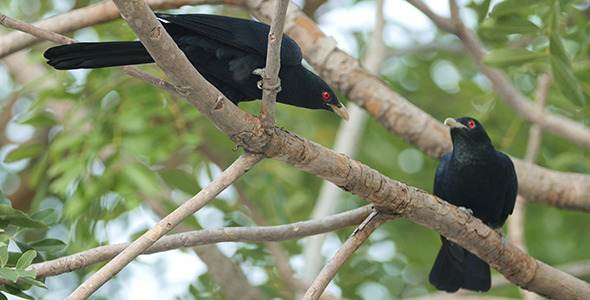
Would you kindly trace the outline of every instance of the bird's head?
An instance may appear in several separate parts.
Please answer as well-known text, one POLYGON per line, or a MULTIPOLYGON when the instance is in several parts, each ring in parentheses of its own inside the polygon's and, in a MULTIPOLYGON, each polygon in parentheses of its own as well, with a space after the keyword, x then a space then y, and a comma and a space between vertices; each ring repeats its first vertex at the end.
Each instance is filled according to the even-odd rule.
POLYGON ((342 118, 347 121, 349 120, 349 116, 348 112, 346 108, 339 100, 336 95, 327 84, 326 87, 320 95, 321 99, 321 105, 323 109, 329 110, 333 112, 342 118))
POLYGON ((450 127, 451 136, 454 148, 456 149, 460 146, 475 147, 492 145, 491 142, 483 126, 475 119, 468 117, 463 117, 459 118, 446 118, 443 125, 450 127))
POLYGON ((282 90, 277 96, 277 102, 280 102, 300 107, 311 109, 321 109, 333 112, 340 117, 348 121, 349 117, 347 109, 339 100, 336 94, 326 82, 321 77, 302 66, 290 67, 281 66, 279 77, 283 86, 282 90))

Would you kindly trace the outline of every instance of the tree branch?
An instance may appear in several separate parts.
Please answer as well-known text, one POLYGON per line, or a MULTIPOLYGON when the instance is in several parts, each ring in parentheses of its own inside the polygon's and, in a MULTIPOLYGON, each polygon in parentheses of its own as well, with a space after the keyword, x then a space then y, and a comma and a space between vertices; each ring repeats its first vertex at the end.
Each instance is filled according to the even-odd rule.
MULTIPOLYGON (((326 79, 339 89, 346 97, 362 107, 389 131, 401 137, 429 156, 439 158, 452 148, 448 131, 441 123, 397 94, 375 76, 363 68, 356 59, 336 48, 334 41, 326 37, 313 22, 303 15, 300 10, 293 9, 288 12, 285 32, 297 41, 301 48, 307 61, 326 79)), ((529 200, 562 208, 590 211, 590 176, 586 175, 553 171, 512 158, 519 177, 519 192, 529 200)), ((76 30, 94 24, 87 21, 96 19, 102 8, 107 15, 112 13, 109 5, 101 3, 86 9, 94 8, 88 12, 84 8, 42 21, 44 28, 61 32, 76 30), (83 22, 75 21, 84 18, 83 22)), ((272 13, 266 4, 270 1, 245 0, 241 4, 247 8, 257 17, 262 20, 270 20, 272 13)), ((257 135, 252 133, 253 126, 247 125, 245 130, 221 130, 231 138, 237 140, 257 139, 257 135)), ((226 120, 234 120, 240 117, 248 119, 253 116, 230 108, 226 120)), ((216 105, 208 102, 194 105, 207 115, 216 105)), ((169 7, 178 7, 183 1, 168 0, 169 7)), ((218 3, 217 0, 202 0, 194 3, 218 3)), ((179 97, 189 103, 199 102, 179 97)), ((576 132, 578 127, 572 127, 569 131, 576 132)), ((0 43, 5 43, 4 39, 0 36, 0 43)), ((15 50, 23 49, 22 45, 15 50)), ((236 4, 234 1, 226 4, 236 4)))
MULTIPOLYGON (((524 237, 524 231, 525 205, 526 199, 518 194, 516 201, 511 217, 508 220, 509 235, 510 241, 514 243, 517 247, 520 247, 523 251, 528 252, 524 237)), ((533 123, 529 131, 529 138, 525 157, 525 161, 534 165, 541 145, 541 137, 542 131, 539 125, 533 123)), ((538 107, 544 107, 548 91, 552 80, 551 75, 543 74, 537 78, 537 94, 536 99, 538 107)), ((527 300, 537 299, 538 296, 528 291, 521 290, 524 299, 527 300)))
POLYGON ((265 70, 262 77, 262 103, 260 116, 262 125, 266 132, 271 134, 276 122, 276 97, 280 89, 280 80, 278 76, 280 69, 280 54, 285 18, 289 0, 275 0, 275 9, 268 37, 268 43, 265 70))
MULTIPOLYGON (((367 205, 357 209, 315 220, 298 222, 284 225, 255 227, 237 227, 201 230, 165 236, 146 249, 142 254, 150 254, 182 248, 192 247, 224 242, 275 242, 295 239, 333 231, 360 224, 371 212, 371 206, 367 205)), ((38 279, 50 277, 69 272, 112 259, 131 244, 122 244, 103 246, 53 260, 40 263, 33 264, 26 270, 35 270, 38 279)), ((6 284, 12 281, 0 277, 0 284, 6 284)))
MULTIPOLYGON (((359 64, 357 60, 337 48, 333 40, 325 36, 315 24, 299 10, 290 10, 285 29, 287 34, 297 41, 302 50, 307 61, 328 81, 350 100, 362 107, 389 131, 399 136, 426 154, 437 159, 452 149, 449 132, 441 123, 393 91, 390 87, 359 64)), ((519 192, 529 200, 562 208, 590 211, 590 175, 552 171, 512 157, 516 169, 519 182, 519 192)), ((244 4, 258 19, 269 20, 271 13, 255 0, 245 0, 244 4)), ((569 131, 577 132, 580 126, 569 127, 569 131)))
MULTIPOLYGON (((191 246, 192 251, 206 264, 208 272, 207 273, 220 288, 229 299, 242 300, 261 300, 265 299, 260 290, 250 284, 246 276, 237 263, 235 263, 229 258, 224 255, 216 244, 206 244, 208 245, 191 246)), ((170 199, 171 191, 167 190, 166 196, 158 197, 151 197, 144 194, 145 201, 150 207, 160 218, 164 218, 170 212, 163 207, 166 199, 170 199)), ((188 233, 190 230, 187 225, 180 224, 173 231, 188 233)))
POLYGON ((303 299, 306 300, 318 300, 329 283, 335 276, 338 271, 344 264, 368 238, 376 229, 390 219, 392 218, 377 211, 371 213, 347 240, 321 271, 307 291, 303 299))
MULTIPOLYGON (((171 39, 164 41, 159 38, 167 36, 149 11, 142 15, 141 29, 131 22, 130 24, 158 63, 183 94, 186 101, 198 108, 223 132, 246 149, 261 151, 273 158, 330 181, 376 205, 381 211, 397 212, 400 216, 433 229, 479 256, 516 284, 550 297, 571 298, 582 298, 590 293, 590 286, 586 283, 552 268, 531 258, 508 242, 502 246, 502 239, 479 220, 468 215, 449 204, 422 191, 391 179, 360 163, 281 129, 275 128, 275 133, 269 142, 257 138, 258 119, 241 111, 207 84, 202 90, 203 80, 193 69, 177 47, 170 46, 171 39), (200 101, 196 101, 195 94, 201 95, 200 101), (168 64, 164 64, 169 58, 174 58, 168 64), (219 99, 217 107, 213 99, 219 99)), ((445 145, 449 146, 448 131, 441 128, 440 132, 427 130, 432 127, 442 126, 423 112, 409 104, 400 106, 389 106, 383 110, 383 105, 394 102, 385 101, 391 94, 400 103, 407 102, 355 63, 358 68, 348 69, 350 57, 337 50, 320 32, 316 31, 313 36, 304 37, 300 45, 317 51, 307 52, 313 66, 326 66, 320 69, 341 86, 343 91, 361 103, 370 113, 377 113, 381 122, 398 126, 397 130, 405 128, 406 132, 403 136, 425 147, 427 153, 441 153, 445 145), (359 80, 348 86, 341 85, 350 78, 359 80), (386 120, 387 113, 401 117, 386 120), (434 139, 443 142, 430 148, 434 139), (311 45, 309 39, 314 39, 316 46, 311 45), (343 67, 345 72, 334 73, 343 67), (404 111, 397 110, 404 106, 404 111)), ((292 10, 294 23, 303 26, 291 26, 291 32, 303 33, 318 29, 298 11, 292 10)), ((269 8, 258 2, 259 16, 265 16, 269 8)), ((589 189, 588 185, 580 185, 580 190, 589 189)))
MULTIPOLYGON (((529 122, 539 125, 544 129, 555 133, 571 141, 590 150, 590 129, 582 124, 562 116, 547 112, 543 109, 536 106, 513 85, 501 71, 489 67, 483 64, 482 60, 485 55, 481 42, 465 25, 457 12, 452 19, 445 19, 435 14, 420 0, 407 0, 413 5, 427 16, 441 29, 456 35, 461 41, 463 45, 483 74, 489 79, 498 95, 519 115, 529 122)), ((456 7, 451 7, 451 11, 458 9, 452 0, 451 5, 456 7)))
MULTIPOLYGON (((340 124, 333 147, 334 151, 355 157, 361 144, 361 140, 367 123, 368 115, 364 110, 354 103, 349 103, 350 121, 341 120, 340 124)), ((385 56, 386 48, 383 41, 383 30, 385 23, 383 12, 383 0, 377 0, 375 16, 376 22, 375 26, 369 41, 367 50, 364 56, 364 63, 368 70, 375 74, 379 74, 379 68, 385 56)), ((340 199, 345 192, 328 181, 323 181, 316 203, 310 217, 311 219, 320 218, 332 214, 338 210, 340 199)), ((309 238, 307 242, 303 248, 303 252, 306 263, 306 267, 303 272, 303 277, 305 280, 312 281, 316 278, 321 270, 324 261, 324 257, 320 251, 326 237, 325 235, 317 235, 309 238)))
POLYGON ((218 177, 196 195, 160 221, 157 225, 144 234, 88 279, 73 292, 67 299, 86 299, 106 282, 109 280, 134 259, 164 235, 188 217, 193 214, 209 202, 221 192, 244 174, 252 167, 260 161, 263 157, 259 155, 244 153, 229 167, 218 177))

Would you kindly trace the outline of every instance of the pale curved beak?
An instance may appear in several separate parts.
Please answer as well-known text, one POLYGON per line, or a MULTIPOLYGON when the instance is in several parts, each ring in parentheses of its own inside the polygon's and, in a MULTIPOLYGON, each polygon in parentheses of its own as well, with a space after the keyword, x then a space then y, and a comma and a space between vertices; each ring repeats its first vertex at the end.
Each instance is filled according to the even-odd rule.
POLYGON ((329 104, 332 109, 333 112, 343 119, 347 121, 349 121, 349 114, 345 106, 341 104, 338 106, 333 104, 329 104))
POLYGON ((444 125, 445 125, 451 128, 467 128, 464 124, 457 122, 455 119, 451 118, 446 118, 444 121, 444 125))

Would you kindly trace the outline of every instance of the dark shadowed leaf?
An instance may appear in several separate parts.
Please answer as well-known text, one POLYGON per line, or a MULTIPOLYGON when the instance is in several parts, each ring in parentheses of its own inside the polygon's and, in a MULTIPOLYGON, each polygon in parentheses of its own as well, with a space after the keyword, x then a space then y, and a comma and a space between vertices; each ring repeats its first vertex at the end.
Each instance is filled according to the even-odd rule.
POLYGON ((49 239, 44 239, 30 244, 31 247, 38 251, 42 251, 53 252, 61 250, 67 245, 62 241, 61 240, 48 238, 49 239))

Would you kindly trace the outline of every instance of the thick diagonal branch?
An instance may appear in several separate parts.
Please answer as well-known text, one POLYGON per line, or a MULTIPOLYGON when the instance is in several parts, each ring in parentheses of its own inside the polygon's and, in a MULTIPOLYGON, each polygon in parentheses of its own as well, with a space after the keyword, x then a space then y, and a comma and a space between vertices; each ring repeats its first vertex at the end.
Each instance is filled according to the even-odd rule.
MULTIPOLYGON (((336 48, 334 41, 324 35, 315 24, 298 9, 294 8, 288 11, 285 32, 295 39, 301 47, 306 59, 324 78, 336 85, 345 96, 364 109, 389 131, 401 137, 428 155, 437 159, 452 149, 448 132, 439 121, 418 108, 396 93, 378 78, 361 66, 356 59, 336 48)), ((563 208, 576 209, 590 211, 590 175, 553 171, 513 158, 519 179, 519 192, 529 200, 563 208)), ((112 20, 119 16, 115 7, 105 2, 77 10, 39 22, 47 29, 62 32, 68 32, 94 24, 86 20, 96 20, 96 15, 110 15, 112 20), (84 22, 76 21, 84 18, 84 22)), ((269 21, 273 12, 268 0, 252 0, 238 3, 249 9, 257 18, 269 21)), ((258 136, 251 133, 253 126, 248 125, 246 130, 223 131, 232 139, 259 140, 258 136)), ((252 116, 230 109, 227 120, 233 122, 234 118, 244 117, 247 121, 252 116)), ((169 7, 179 7, 185 1, 179 0, 153 0, 149 3, 163 2, 169 7)), ((207 112, 216 106, 205 99, 203 104, 196 107, 200 110, 206 108, 205 114, 211 119, 207 112)), ((197 0, 188 2, 217 4, 218 0, 197 0)), ((5 37, 14 36, 13 33, 0 38, 0 45, 6 43, 5 37)), ((185 101, 196 105, 197 99, 191 100, 181 97, 185 101)), ((22 49, 29 44, 20 44, 15 50, 22 49)), ((198 90, 207 90, 206 83, 198 90)), ((226 0, 228 5, 237 3, 226 0)), ((193 83, 200 81, 196 77, 193 83)))

